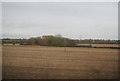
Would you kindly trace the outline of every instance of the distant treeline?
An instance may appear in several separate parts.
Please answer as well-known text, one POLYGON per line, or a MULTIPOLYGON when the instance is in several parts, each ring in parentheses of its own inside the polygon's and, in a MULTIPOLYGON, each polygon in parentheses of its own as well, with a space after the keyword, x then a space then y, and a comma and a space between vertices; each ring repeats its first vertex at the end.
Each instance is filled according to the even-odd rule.
POLYGON ((58 36, 49 35, 47 36, 38 37, 34 37, 27 39, 12 39, 6 38, 8 39, 2 39, 2 44, 11 44, 16 45, 14 44, 27 45, 35 45, 48 46, 62 46, 60 47, 65 46, 75 46, 76 44, 76 40, 74 40, 62 37, 60 35, 58 36))
POLYGON ((109 40, 97 39, 83 39, 85 40, 80 40, 79 44, 80 43, 83 44, 89 44, 87 43, 96 44, 119 44, 120 41, 118 40, 109 40))
POLYGON ((77 40, 73 39, 65 38, 59 35, 55 36, 51 35, 44 35, 46 36, 38 37, 34 37, 27 39, 12 39, 6 38, 2 39, 2 44, 11 44, 16 45, 14 44, 27 45, 34 45, 49 46, 62 46, 60 47, 65 46, 76 46, 78 44, 117 44, 120 42, 117 40, 106 40, 94 39, 96 40, 91 39, 77 40))

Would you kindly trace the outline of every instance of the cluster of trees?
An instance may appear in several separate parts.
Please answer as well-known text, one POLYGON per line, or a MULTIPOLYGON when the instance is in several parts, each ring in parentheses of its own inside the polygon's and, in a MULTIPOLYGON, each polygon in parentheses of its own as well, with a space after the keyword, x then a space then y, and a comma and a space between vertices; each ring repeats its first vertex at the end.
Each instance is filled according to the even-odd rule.
POLYGON ((62 46, 60 47, 65 46, 75 46, 76 45, 76 41, 71 39, 62 37, 60 35, 52 36, 54 35, 49 35, 47 36, 38 37, 34 37, 27 39, 3 39, 3 44, 6 43, 13 44, 13 45, 17 43, 17 44, 26 45, 35 45, 48 46, 62 46))
POLYGON ((34 37, 27 39, 12 39, 6 38, 8 39, 2 39, 2 44, 11 44, 16 45, 14 44, 27 45, 34 45, 49 46, 62 46, 60 47, 65 46, 76 46, 78 44, 82 43, 83 44, 87 44, 85 43, 90 44, 118 44, 120 41, 118 40, 106 40, 94 39, 96 40, 90 39, 78 40, 68 39, 70 38, 65 38, 60 35, 54 35, 56 36, 50 35, 44 35, 46 36, 38 37, 34 37))
POLYGON ((34 45, 48 46, 66 46, 64 45, 69 46, 74 46, 76 44, 75 41, 67 38, 64 38, 60 36, 47 35, 49 36, 45 36, 33 38, 28 39, 27 44, 34 45))

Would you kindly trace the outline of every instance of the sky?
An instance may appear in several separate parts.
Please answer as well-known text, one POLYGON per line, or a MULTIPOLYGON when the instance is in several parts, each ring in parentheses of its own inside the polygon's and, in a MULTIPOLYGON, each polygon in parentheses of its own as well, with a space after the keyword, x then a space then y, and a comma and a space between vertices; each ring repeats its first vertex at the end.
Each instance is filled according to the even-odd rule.
POLYGON ((38 37, 44 35, 53 35, 60 34, 64 37, 66 37, 74 39, 81 39, 79 38, 86 39, 111 39, 115 40, 118 39, 118 7, 117 2, 3 2, 2 5, 2 34, 3 38, 23 38, 38 37))
POLYGON ((2 3, 0 1, 0 40, 2 37, 2 3))
POLYGON ((0 0, 3 2, 119 2, 119 0, 0 0))

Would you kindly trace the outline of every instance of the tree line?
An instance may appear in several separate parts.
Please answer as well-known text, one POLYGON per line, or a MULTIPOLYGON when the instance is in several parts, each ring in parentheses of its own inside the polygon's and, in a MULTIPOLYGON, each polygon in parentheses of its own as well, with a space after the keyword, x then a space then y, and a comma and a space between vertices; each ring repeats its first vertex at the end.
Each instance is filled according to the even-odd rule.
POLYGON ((47 46, 61 46, 59 47, 68 46, 75 46, 76 44, 76 40, 68 39, 70 38, 65 38, 60 36, 46 35, 47 36, 38 37, 34 37, 27 39, 10 39, 6 38, 8 39, 3 39, 2 42, 3 44, 7 43, 5 44, 11 44, 16 45, 14 44, 27 45, 34 45, 47 46))
POLYGON ((48 46, 57 46, 61 47, 66 46, 76 46, 78 44, 87 44, 85 43, 90 44, 117 44, 120 42, 117 40, 105 40, 95 39, 91 39, 77 40, 63 37, 60 35, 54 35, 56 36, 52 35, 43 35, 45 36, 38 37, 34 37, 27 39, 12 39, 6 38, 2 39, 2 44, 11 44, 16 45, 14 44, 27 45, 33 45, 48 46))

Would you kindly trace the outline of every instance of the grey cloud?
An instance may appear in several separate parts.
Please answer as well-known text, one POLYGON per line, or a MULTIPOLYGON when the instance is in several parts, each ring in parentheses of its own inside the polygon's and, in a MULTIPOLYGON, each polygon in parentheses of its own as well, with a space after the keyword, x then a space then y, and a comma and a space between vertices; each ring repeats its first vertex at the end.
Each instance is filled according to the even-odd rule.
POLYGON ((79 38, 80 33, 83 37, 84 38, 96 38, 113 39, 117 39, 118 32, 117 31, 118 26, 117 25, 117 3, 74 3, 33 3, 29 3, 23 2, 25 3, 21 3, 17 2, 19 3, 3 3, 3 14, 4 12, 3 19, 3 33, 4 37, 10 37, 11 34, 13 38, 24 37, 29 37, 42 35, 47 34, 57 34, 57 33, 70 38, 79 38), (18 33, 22 33, 22 35, 20 34, 18 33))

